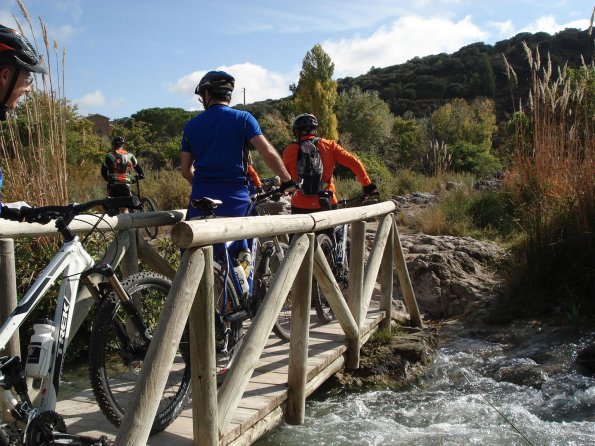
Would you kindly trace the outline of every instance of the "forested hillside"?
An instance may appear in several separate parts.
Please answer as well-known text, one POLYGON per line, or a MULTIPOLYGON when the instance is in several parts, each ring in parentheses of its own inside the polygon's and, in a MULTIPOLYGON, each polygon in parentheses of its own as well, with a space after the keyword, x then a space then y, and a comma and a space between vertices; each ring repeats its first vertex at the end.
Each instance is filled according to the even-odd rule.
MULTIPOLYGON (((523 44, 525 42, 533 49, 538 47, 543 61, 546 61, 549 53, 554 67, 567 63, 571 66, 579 66, 583 57, 587 62, 587 53, 593 50, 587 31, 568 29, 552 36, 546 33, 520 33, 512 38, 498 42, 494 45, 475 43, 462 48, 453 54, 439 54, 421 58, 417 57, 405 63, 383 68, 373 68, 366 74, 356 77, 349 77, 337 80, 339 93, 358 85, 363 91, 377 90, 381 99, 388 103, 392 113, 399 115, 410 112, 417 117, 428 116, 436 108, 454 98, 470 100, 476 97, 494 98, 498 120, 503 119, 507 113, 513 111, 513 97, 518 109, 518 99, 528 97, 530 70, 523 44), (511 86, 506 74, 504 55, 515 71, 518 79, 518 89, 511 92, 511 86)), ((256 115, 266 114, 278 101, 264 101, 245 106, 256 115)))

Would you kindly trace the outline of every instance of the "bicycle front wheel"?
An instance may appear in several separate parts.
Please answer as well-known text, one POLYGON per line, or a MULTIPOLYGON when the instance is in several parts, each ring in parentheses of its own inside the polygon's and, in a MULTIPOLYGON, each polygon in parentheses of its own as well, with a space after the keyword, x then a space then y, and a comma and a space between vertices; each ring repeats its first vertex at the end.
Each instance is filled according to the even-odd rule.
MULTIPOLYGON (((143 197, 141 200, 142 212, 155 212, 157 209, 156 202, 155 204, 154 200, 148 197, 143 197)), ((159 230, 159 226, 155 226, 151 227, 145 227, 144 229, 149 238, 156 239, 158 235, 159 230)))
MULTIPOLYGON (((255 279, 255 283, 258 287, 256 296, 257 302, 257 307, 259 306, 271 285, 274 274, 277 272, 288 248, 287 244, 279 243, 282 253, 276 253, 273 248, 268 246, 274 242, 266 242, 263 245, 263 255, 260 261, 255 279)), ((273 327, 273 331, 277 337, 284 341, 289 341, 291 328, 291 312, 293 297, 293 290, 290 291, 277 318, 273 327)))
MULTIPOLYGON (((89 370, 92 388, 100 408, 109 421, 116 426, 120 425, 144 362, 149 345, 142 333, 143 329, 133 322, 134 316, 122 306, 113 290, 108 297, 102 302, 97 314, 90 341, 89 370)), ((151 430, 151 435, 162 431, 173 422, 182 410, 189 396, 190 384, 190 367, 188 337, 188 330, 186 326, 167 380, 151 430)), ((133 301, 137 313, 151 337, 154 332, 171 286, 171 281, 165 277, 154 273, 142 272, 133 275, 122 281, 122 285, 133 301)), ((154 366, 147 363, 148 368, 154 366)))

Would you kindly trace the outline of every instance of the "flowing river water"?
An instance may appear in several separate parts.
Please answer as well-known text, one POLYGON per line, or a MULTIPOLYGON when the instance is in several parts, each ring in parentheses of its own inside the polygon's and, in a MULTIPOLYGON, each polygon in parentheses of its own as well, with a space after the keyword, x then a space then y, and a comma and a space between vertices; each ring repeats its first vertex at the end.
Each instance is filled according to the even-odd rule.
POLYGON ((595 334, 552 330, 535 326, 530 332, 506 333, 499 335, 460 330, 441 334, 441 344, 432 363, 424 374, 408 390, 374 389, 356 392, 335 389, 319 392, 307 402, 305 425, 299 426, 282 425, 258 441, 257 445, 526 445, 595 445, 595 379, 575 364, 576 353, 595 341, 595 334), (532 385, 512 383, 503 379, 504 374, 525 369, 519 379, 531 381, 532 385))

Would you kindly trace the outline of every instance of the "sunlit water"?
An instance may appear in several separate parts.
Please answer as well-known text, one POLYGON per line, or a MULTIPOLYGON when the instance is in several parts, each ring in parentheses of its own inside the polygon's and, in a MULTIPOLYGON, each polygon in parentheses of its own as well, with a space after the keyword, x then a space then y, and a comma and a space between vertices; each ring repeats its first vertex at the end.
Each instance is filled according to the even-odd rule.
POLYGON ((355 393, 332 390, 308 401, 305 424, 301 426, 283 425, 259 441, 258 445, 532 445, 595 445, 595 379, 579 374, 574 364, 575 352, 593 340, 593 335, 584 336, 576 343, 554 343, 551 338, 542 339, 541 352, 528 351, 536 347, 512 348, 506 345, 462 337, 453 338, 439 349, 433 363, 425 374, 410 391, 377 390, 355 393), (534 357, 545 354, 556 364, 540 389, 498 381, 498 370, 503 367, 535 363, 534 357))

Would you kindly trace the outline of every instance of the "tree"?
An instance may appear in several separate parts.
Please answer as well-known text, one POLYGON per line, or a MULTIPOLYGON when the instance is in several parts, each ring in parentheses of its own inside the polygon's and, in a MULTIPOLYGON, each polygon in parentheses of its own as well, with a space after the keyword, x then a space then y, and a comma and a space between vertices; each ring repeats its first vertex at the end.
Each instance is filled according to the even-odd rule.
POLYGON ((265 136, 278 151, 281 151, 286 145, 292 141, 293 137, 288 121, 284 120, 280 112, 275 110, 272 110, 259 119, 259 124, 265 136))
POLYGON ((387 103, 380 99, 378 92, 374 91, 363 92, 358 86, 340 94, 337 101, 337 115, 341 139, 348 139, 356 150, 364 152, 368 151, 378 153, 383 153, 383 147, 390 137, 394 118, 390 111, 387 103))
POLYGON ((456 170, 473 172, 479 174, 487 174, 492 173, 500 168, 500 164, 496 157, 490 153, 492 144, 492 138, 496 128, 495 124, 496 120, 493 101, 485 98, 476 98, 470 103, 462 99, 456 99, 444 105, 433 112, 430 119, 431 125, 432 139, 447 145, 452 156, 452 165, 456 170))
POLYGON ((387 164, 390 164, 389 160, 396 165, 397 161, 400 166, 414 169, 418 169, 425 152, 424 148, 427 144, 424 130, 426 126, 410 114, 406 114, 402 117, 399 116, 395 117, 392 133, 392 141, 396 152, 396 156, 392 156, 388 152, 386 155, 387 164))
POLYGON ((197 113, 195 112, 187 111, 181 108, 169 108, 151 108, 141 110, 130 116, 136 121, 144 122, 150 125, 151 131, 157 138, 169 137, 172 138, 181 136, 185 123, 197 113))
POLYGON ((296 113, 312 113, 317 117, 319 124, 319 135, 329 139, 338 139, 337 120, 334 109, 337 98, 337 82, 332 79, 334 71, 334 64, 320 44, 316 44, 304 57, 298 85, 292 88, 294 92, 294 104, 296 113))

